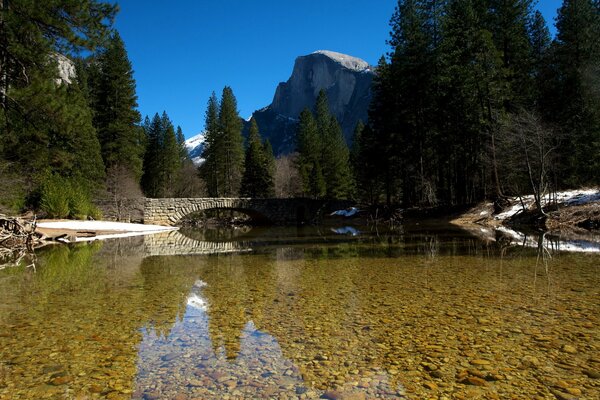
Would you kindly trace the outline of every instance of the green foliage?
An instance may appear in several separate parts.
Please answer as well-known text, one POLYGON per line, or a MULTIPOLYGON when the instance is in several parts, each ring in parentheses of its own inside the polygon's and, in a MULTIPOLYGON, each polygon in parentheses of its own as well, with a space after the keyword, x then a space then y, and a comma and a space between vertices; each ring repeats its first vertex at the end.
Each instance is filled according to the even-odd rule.
POLYGON ((219 117, 219 130, 221 135, 222 153, 224 156, 223 162, 220 166, 222 169, 222 180, 223 184, 222 195, 226 197, 235 197, 239 192, 244 164, 244 147, 242 133, 242 122, 237 110, 237 102, 231 88, 226 86, 223 90, 220 104, 219 117))
POLYGON ((323 140, 322 165, 323 176, 326 184, 326 197, 333 199, 345 199, 350 198, 354 190, 352 176, 350 169, 349 158, 349 149, 344 139, 342 130, 336 118, 331 116, 328 128, 325 132, 323 140))
POLYGON ((368 126, 356 137, 352 157, 360 198, 377 203, 384 196, 388 204, 401 202, 404 206, 444 204, 464 204, 523 190, 532 190, 539 196, 552 184, 555 189, 566 186, 597 184, 600 178, 600 44, 600 9, 596 0, 564 0, 557 17, 558 36, 553 43, 541 13, 534 11, 532 0, 399 0, 390 24, 392 28, 389 43, 393 47, 388 59, 380 60, 375 78, 368 126), (544 171, 532 179, 527 170, 534 165, 544 171), (543 149, 542 163, 531 154, 532 148, 543 149), (505 121, 511 121, 512 129, 507 129, 505 121), (549 156, 559 153, 558 159, 549 156))
POLYGON ((116 164, 128 167, 138 178, 142 175, 142 160, 144 152, 143 131, 138 125, 140 121, 140 115, 137 109, 137 99, 132 67, 123 42, 118 33, 114 32, 111 36, 106 48, 99 56, 96 62, 97 71, 91 70, 89 84, 93 99, 91 101, 95 109, 94 124, 98 132, 98 136, 102 150, 102 156, 107 169, 116 164))
POLYGON ((321 166, 321 160, 322 138, 318 133, 317 125, 313 115, 308 109, 304 109, 300 115, 297 136, 297 147, 299 155, 298 160, 298 167, 302 180, 302 186, 305 195, 314 198, 319 198, 325 195, 326 189, 321 166))
POLYGON ((205 161, 201 168, 200 172, 206 183, 209 195, 215 197, 233 197, 239 194, 244 166, 244 146, 242 134, 242 123, 237 110, 237 103, 231 87, 224 87, 220 103, 214 93, 209 100, 207 109, 205 122, 206 142, 203 154, 205 161))
POLYGON ((173 125, 165 111, 160 117, 157 113, 151 121, 146 117, 143 127, 146 137, 146 149, 144 157, 143 169, 143 173, 141 182, 144 193, 149 197, 172 197, 177 190, 180 169, 181 170, 185 162, 190 160, 186 157, 182 159, 182 150, 174 129, 173 125))
POLYGON ((25 104, 11 96, 8 89, 20 89, 30 85, 34 76, 48 81, 58 76, 55 62, 57 53, 66 55, 79 53, 84 50, 92 50, 105 39, 117 7, 111 4, 94 0, 46 0, 42 2, 23 0, 4 0, 0 5, 2 24, 0 52, 0 88, 0 109, 8 113, 15 112, 10 118, 1 120, 9 130, 13 122, 26 118, 19 108, 25 104))
POLYGON ((262 144, 258 126, 255 120, 252 118, 245 155, 245 168, 241 184, 240 195, 244 197, 260 198, 271 197, 274 195, 274 158, 269 141, 262 144))
POLYGON ((205 160, 199 170, 200 174, 206 183, 208 195, 212 197, 219 197, 218 161, 221 157, 221 147, 219 141, 219 124, 218 119, 219 101, 214 91, 208 101, 207 108, 205 115, 205 142, 202 156, 205 160))
POLYGON ((561 127, 565 139, 562 162, 563 170, 563 178, 569 185, 600 184, 600 110, 600 41, 600 11, 597 3, 590 0, 565 0, 558 12, 556 23, 558 32, 554 47, 554 59, 555 63, 554 86, 550 88, 548 95, 561 100, 549 106, 546 113, 551 120, 561 127))
POLYGON ((329 110, 328 101, 325 91, 321 90, 316 100, 314 116, 308 109, 303 110, 300 116, 297 134, 298 168, 301 177, 304 194, 310 197, 317 198, 327 197, 337 199, 351 198, 354 190, 354 184, 349 162, 349 150, 343 136, 339 123, 329 110))
POLYGON ((65 179, 57 175, 49 175, 45 180, 41 190, 41 196, 40 209, 47 214, 49 218, 67 218, 70 212, 69 203, 69 194, 70 190, 66 190, 65 186, 66 182, 65 179))
POLYGON ((77 179, 64 177, 57 174, 45 173, 40 189, 40 202, 39 206, 41 211, 47 214, 48 218, 63 218, 86 219, 89 217, 96 219, 101 217, 100 211, 92 204, 89 192, 85 184, 77 179))

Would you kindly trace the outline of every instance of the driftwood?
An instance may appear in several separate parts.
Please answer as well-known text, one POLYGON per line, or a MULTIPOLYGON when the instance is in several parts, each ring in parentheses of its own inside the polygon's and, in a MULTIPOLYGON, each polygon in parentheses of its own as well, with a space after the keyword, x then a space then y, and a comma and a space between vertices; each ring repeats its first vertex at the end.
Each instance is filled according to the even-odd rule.
POLYGON ((36 231, 36 222, 34 218, 32 221, 27 221, 17 218, 7 217, 0 215, 0 270, 4 269, 8 267, 22 265, 24 261, 30 262, 27 267, 35 267, 35 259, 34 248, 43 239, 36 231))

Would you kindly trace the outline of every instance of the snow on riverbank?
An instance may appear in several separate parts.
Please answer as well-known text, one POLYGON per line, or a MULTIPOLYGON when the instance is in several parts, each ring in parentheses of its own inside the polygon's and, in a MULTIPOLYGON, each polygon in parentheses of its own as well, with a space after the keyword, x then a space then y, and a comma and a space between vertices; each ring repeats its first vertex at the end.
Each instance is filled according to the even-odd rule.
MULTIPOLYGON (((546 196, 542 200, 543 207, 551 201, 555 201, 559 204, 570 206, 575 205, 583 205, 598 201, 600 202, 600 189, 594 189, 565 191, 556 193, 556 197, 550 197, 546 196)), ((533 195, 529 195, 527 196, 523 196, 520 200, 517 196, 510 199, 512 205, 504 211, 494 216, 494 219, 501 221, 508 219, 523 211, 523 203, 527 209, 531 209, 535 203, 533 195)))
MULTIPOLYGON (((582 252, 585 253, 600 253, 600 242, 582 239, 565 239, 552 236, 541 235, 543 247, 550 251, 582 252)), ((540 236, 525 235, 521 232, 516 231, 507 227, 502 226, 496 228, 497 231, 510 238, 511 244, 533 248, 538 248, 540 236)))
POLYGON ((176 230, 179 228, 153 225, 104 221, 90 221, 66 220, 64 221, 41 221, 37 223, 37 228, 42 230, 47 229, 61 231, 73 231, 75 238, 74 242, 80 242, 100 240, 146 235, 176 230), (92 236, 78 236, 77 232, 101 232, 101 234, 96 234, 92 236))

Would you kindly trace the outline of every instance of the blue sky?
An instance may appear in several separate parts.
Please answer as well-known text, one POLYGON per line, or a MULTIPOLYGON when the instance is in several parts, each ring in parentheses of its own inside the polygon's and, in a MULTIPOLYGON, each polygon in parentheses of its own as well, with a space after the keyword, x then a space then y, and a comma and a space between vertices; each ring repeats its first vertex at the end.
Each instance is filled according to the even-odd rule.
MULTIPOLYGON (((135 72, 139 109, 143 116, 166 111, 176 125, 180 125, 188 138, 200 132, 203 128, 206 103, 213 90, 219 95, 225 85, 232 86, 237 99, 240 115, 246 119, 253 111, 270 104, 278 83, 289 78, 296 57, 322 49, 337 51, 361 58, 374 65, 388 49, 386 43, 389 33, 388 22, 394 10, 397 0, 197 0, 123 0, 119 2, 120 10, 116 20, 116 26, 124 40, 135 72)), ((561 0, 540 0, 538 6, 551 26, 561 0)))

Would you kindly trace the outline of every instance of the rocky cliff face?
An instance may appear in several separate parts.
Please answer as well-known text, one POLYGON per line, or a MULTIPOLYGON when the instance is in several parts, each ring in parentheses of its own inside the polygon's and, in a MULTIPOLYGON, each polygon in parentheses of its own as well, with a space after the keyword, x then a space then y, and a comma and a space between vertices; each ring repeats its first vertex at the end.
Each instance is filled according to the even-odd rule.
MULTIPOLYGON (((299 115, 304 108, 314 109, 318 93, 322 88, 326 91, 331 112, 336 116, 342 127, 346 139, 349 144, 355 127, 359 120, 367 122, 367 113, 371 97, 371 86, 374 73, 368 63, 360 59, 339 53, 328 51, 319 51, 297 58, 292 74, 288 81, 278 85, 271 105, 253 113, 263 138, 268 138, 272 144, 275 155, 287 154, 295 151, 295 138, 299 115)), ((201 163, 200 155, 203 145, 203 134, 188 139, 186 144, 195 163, 201 163)), ((244 135, 247 135, 250 125, 249 121, 244 121, 244 135)))
POLYGON ((272 104, 254 113, 253 117, 257 120, 262 136, 270 140, 276 154, 285 154, 293 151, 295 144, 294 138, 299 115, 304 108, 313 109, 320 89, 324 89, 327 93, 331 112, 336 116, 342 127, 346 140, 350 142, 353 131, 359 119, 366 123, 368 107, 371 99, 371 85, 374 74, 372 68, 363 60, 346 55, 329 51, 318 51, 311 54, 297 58, 292 74, 288 81, 278 85, 272 104))

